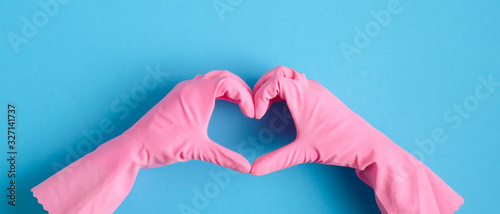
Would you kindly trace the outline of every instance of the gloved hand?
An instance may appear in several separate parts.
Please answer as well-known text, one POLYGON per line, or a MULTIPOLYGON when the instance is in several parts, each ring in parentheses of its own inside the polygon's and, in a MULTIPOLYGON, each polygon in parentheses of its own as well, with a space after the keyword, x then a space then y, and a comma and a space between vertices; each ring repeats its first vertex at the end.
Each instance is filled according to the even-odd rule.
POLYGON ((426 166, 369 124, 357 114, 353 112, 336 97, 316 81, 305 78, 305 75, 287 67, 279 66, 263 75, 254 88, 255 116, 258 120, 264 115, 272 102, 285 99, 294 120, 297 131, 297 137, 295 141, 277 150, 262 156, 254 161, 251 172, 254 175, 262 175, 302 163, 314 162, 323 164, 345 166, 355 168, 358 177, 374 189, 378 206, 383 213, 452 213, 464 202, 462 198, 448 186, 426 166))
POLYGON ((65 213, 112 213, 126 197, 132 187, 139 169, 165 165, 195 159, 207 161, 245 173, 250 173, 250 164, 243 156, 225 148, 210 140, 207 134, 207 129, 216 99, 222 99, 237 103, 245 115, 252 118, 254 114, 254 108, 251 89, 237 76, 227 71, 213 71, 204 75, 200 75, 191 80, 179 83, 173 90, 134 125, 121 135, 101 145, 94 151, 81 158, 32 189, 34 195, 44 207, 48 211, 52 214, 65 213))

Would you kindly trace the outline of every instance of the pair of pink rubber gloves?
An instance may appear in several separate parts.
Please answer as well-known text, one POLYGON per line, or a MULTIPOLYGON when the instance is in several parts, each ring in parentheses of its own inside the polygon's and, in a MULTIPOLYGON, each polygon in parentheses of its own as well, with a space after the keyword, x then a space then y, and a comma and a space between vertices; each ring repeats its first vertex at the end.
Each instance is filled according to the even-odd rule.
POLYGON ((316 81, 305 78, 304 74, 283 66, 279 66, 264 74, 254 87, 254 95, 248 85, 239 77, 227 71, 213 71, 190 80, 179 83, 173 90, 134 125, 121 135, 101 145, 97 149, 60 171, 32 189, 34 195, 49 213, 112 213, 126 197, 130 191, 140 168, 149 168, 197 159, 211 162, 244 173, 263 175, 298 164, 312 162, 356 168, 357 176, 374 189, 377 203, 383 213, 453 213, 465 201, 427 167, 376 129, 347 107, 342 102, 316 81), (251 166, 243 156, 221 146, 209 139, 206 131, 217 98, 237 103, 247 117, 261 119, 273 101, 286 100, 297 129, 297 137, 295 141, 277 150, 260 157, 251 166))

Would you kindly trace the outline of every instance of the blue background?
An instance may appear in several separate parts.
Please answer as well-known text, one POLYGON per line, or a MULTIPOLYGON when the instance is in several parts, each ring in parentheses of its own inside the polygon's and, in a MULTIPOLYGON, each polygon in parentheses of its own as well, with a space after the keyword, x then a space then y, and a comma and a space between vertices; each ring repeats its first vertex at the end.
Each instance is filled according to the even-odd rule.
MULTIPOLYGON (((0 103, 5 121, 7 103, 14 103, 17 107, 17 203, 15 209, 7 205, 7 192, 6 131, 1 131, 0 202, 1 213, 45 213, 29 190, 55 173, 52 163, 70 164, 64 160, 85 136, 83 132, 98 129, 101 120, 112 120, 115 130, 103 136, 105 141, 115 137, 132 125, 179 82, 212 70, 226 69, 238 75, 252 87, 261 75, 278 65, 291 67, 324 85, 347 105, 407 151, 423 152, 414 141, 429 138, 433 129, 442 128, 448 138, 444 143, 436 144, 434 151, 423 156, 422 161, 466 200, 457 213, 500 213, 499 199, 500 87, 495 87, 488 98, 480 101, 467 112, 467 118, 451 113, 460 123, 442 118, 455 105, 470 101, 482 77, 500 81, 500 3, 496 1, 400 1, 399 13, 392 14, 390 22, 379 30, 358 52, 346 57, 339 45, 343 43, 354 45, 357 27, 363 30, 376 19, 369 13, 388 9, 389 0, 363 1, 247 1, 218 1, 228 9, 225 13, 218 12, 212 1, 176 1, 134 2, 68 1, 43 23, 42 6, 32 1, 3 1, 0 10, 0 103), (151 68, 168 74, 126 115, 112 110, 112 104, 126 106, 119 98, 131 94, 150 73, 151 68), (23 35, 23 17, 32 22, 34 14, 41 22, 36 33, 23 35), (29 37, 15 49, 8 37, 14 34, 29 37)), ((228 185, 220 190, 200 213, 378 213, 373 191, 356 177, 353 169, 315 164, 304 164, 261 177, 242 174, 231 175, 228 185)), ((193 207, 194 190, 201 190, 215 181, 208 174, 226 172, 224 168, 202 161, 191 161, 153 169, 141 170, 132 191, 115 213, 179 213, 180 204, 193 207)), ((233 150, 268 127, 272 113, 261 120, 245 118, 236 105, 218 100, 209 127, 209 137, 233 150)), ((291 123, 284 131, 273 133, 273 142, 257 147, 246 147, 256 152, 243 154, 252 162, 255 158, 293 141, 296 131, 291 123)), ((281 111, 285 103, 276 103, 271 107, 281 111)), ((6 122, 0 122, 0 130, 7 130, 6 122)))

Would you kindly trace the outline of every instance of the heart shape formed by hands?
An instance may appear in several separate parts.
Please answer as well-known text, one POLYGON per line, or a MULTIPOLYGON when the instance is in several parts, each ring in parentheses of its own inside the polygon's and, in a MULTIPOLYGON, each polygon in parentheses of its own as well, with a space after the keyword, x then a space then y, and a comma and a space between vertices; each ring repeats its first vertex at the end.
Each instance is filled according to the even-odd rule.
POLYGON ((149 158, 146 168, 180 162, 192 159, 201 159, 245 173, 250 172, 254 175, 262 175, 301 163, 314 162, 335 165, 347 166, 363 169, 374 162, 367 161, 361 162, 360 156, 387 156, 375 151, 374 145, 385 148, 383 152, 390 152, 389 149, 400 149, 389 141, 382 140, 376 144, 366 140, 360 133, 365 133, 370 136, 385 137, 353 112, 331 93, 317 82, 306 78, 304 74, 283 66, 279 66, 264 74, 255 85, 253 94, 249 86, 239 77, 227 71, 213 71, 190 80, 179 83, 170 93, 138 122, 124 134, 137 139, 141 139, 149 158), (255 115, 256 120, 262 118, 272 103, 278 101, 285 100, 291 113, 297 129, 297 137, 295 141, 277 150, 258 158, 254 163, 252 167, 244 157, 217 144, 209 139, 207 133, 208 123, 217 98, 237 103, 244 114, 251 118, 255 115))
POLYGON ((356 168, 357 176, 374 189, 377 202, 382 213, 452 213, 464 200, 427 167, 352 111, 324 87, 314 80, 306 79, 304 74, 283 66, 279 66, 264 74, 258 81, 253 91, 242 79, 228 71, 213 71, 178 84, 174 89, 135 124, 121 135, 101 145, 97 149, 60 171, 32 189, 34 195, 49 213, 112 213, 125 198, 130 191, 140 168, 150 168, 195 159, 207 161, 244 173, 255 175, 263 175, 298 164, 312 162, 356 168), (247 117, 261 119, 272 103, 281 100, 285 100, 296 126, 297 138, 291 143, 274 151, 257 158, 252 167, 243 156, 212 141, 207 134, 208 124, 218 98, 236 103, 247 117))
POLYGON ((357 157, 358 150, 368 149, 362 142, 356 143, 338 140, 338 133, 344 134, 345 139, 356 139, 356 136, 345 136, 353 126, 359 130, 370 127, 363 120, 357 121, 352 120, 356 115, 324 87, 315 81, 306 79, 304 74, 283 66, 278 66, 262 76, 255 86, 254 93, 242 79, 228 71, 219 70, 196 76, 194 79, 181 82, 161 101, 124 134, 140 142, 149 160, 142 164, 142 169, 195 159, 207 161, 245 173, 250 172, 254 175, 262 175, 301 163, 314 162, 347 166, 356 166, 353 162, 357 157), (297 139, 292 143, 273 152, 258 158, 252 168, 244 157, 237 153, 223 147, 209 139, 207 132, 208 124, 215 105, 215 99, 221 99, 236 103, 247 117, 261 119, 273 101, 285 100, 289 108, 297 128, 297 139), (336 155, 340 152, 346 152, 350 155, 336 155), (330 143, 331 139, 336 139, 336 144, 330 143))

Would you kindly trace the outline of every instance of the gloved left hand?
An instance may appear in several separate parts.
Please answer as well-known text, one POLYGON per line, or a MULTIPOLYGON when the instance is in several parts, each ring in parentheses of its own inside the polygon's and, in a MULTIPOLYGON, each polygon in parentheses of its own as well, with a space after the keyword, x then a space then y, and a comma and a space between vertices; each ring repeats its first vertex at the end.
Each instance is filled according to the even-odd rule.
POLYGON ((316 81, 306 78, 304 74, 283 66, 279 66, 262 76, 255 86, 255 116, 258 120, 264 115, 273 101, 285 100, 295 123, 297 131, 297 137, 294 142, 256 159, 253 164, 251 174, 256 175, 263 175, 298 164, 313 162, 324 164, 350 167, 355 168, 359 178, 374 189, 376 201, 382 213, 454 213, 464 202, 463 198, 459 195, 425 165, 391 140, 350 109, 328 90, 316 81))
POLYGON ((112 213, 125 198, 130 191, 140 168, 148 168, 196 159, 207 161, 245 173, 249 173, 251 168, 247 160, 242 156, 210 140, 207 134, 208 123, 215 105, 215 99, 222 99, 237 103, 245 115, 251 118, 255 115, 251 89, 242 79, 227 71, 213 71, 204 75, 200 75, 191 80, 181 82, 162 100, 156 105, 132 127, 121 135, 101 145, 94 151, 81 158, 32 189, 34 195, 49 213, 112 213))

